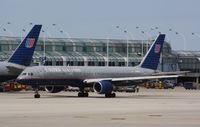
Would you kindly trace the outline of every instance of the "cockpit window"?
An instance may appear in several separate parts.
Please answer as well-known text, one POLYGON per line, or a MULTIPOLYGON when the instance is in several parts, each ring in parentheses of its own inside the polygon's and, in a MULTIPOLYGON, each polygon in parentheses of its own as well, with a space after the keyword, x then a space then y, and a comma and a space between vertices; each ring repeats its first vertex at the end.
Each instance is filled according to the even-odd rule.
POLYGON ((22 73, 22 75, 26 75, 26 73, 22 73))

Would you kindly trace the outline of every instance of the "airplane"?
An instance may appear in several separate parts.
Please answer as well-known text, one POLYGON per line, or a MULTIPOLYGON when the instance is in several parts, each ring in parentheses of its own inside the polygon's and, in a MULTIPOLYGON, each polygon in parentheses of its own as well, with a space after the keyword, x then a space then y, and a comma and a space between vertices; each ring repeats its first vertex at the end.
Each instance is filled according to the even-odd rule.
POLYGON ((156 71, 159 63, 160 55, 162 51, 165 38, 165 34, 160 34, 154 42, 145 56, 139 65, 134 67, 111 67, 83 66, 38 66, 28 67, 18 76, 16 80, 18 83, 32 86, 35 90, 34 98, 40 98, 40 95, 38 91, 39 86, 44 86, 47 91, 51 93, 56 93, 61 91, 66 87, 64 86, 78 87, 80 91, 78 94, 79 97, 88 97, 88 93, 83 88, 89 87, 93 87, 94 91, 100 94, 105 94, 105 97, 114 97, 117 95, 113 91, 114 87, 119 86, 133 86, 134 82, 136 85, 138 81, 162 78, 174 78, 180 75, 170 75, 168 74, 166 75, 162 72, 160 76, 158 71, 156 71))
POLYGON ((40 32, 42 25, 35 25, 30 31, 23 41, 21 42, 12 54, 7 60, 0 62, 0 82, 4 82, 10 80, 16 79, 19 74, 28 66, 29 66, 32 60, 32 58, 35 48, 40 32))

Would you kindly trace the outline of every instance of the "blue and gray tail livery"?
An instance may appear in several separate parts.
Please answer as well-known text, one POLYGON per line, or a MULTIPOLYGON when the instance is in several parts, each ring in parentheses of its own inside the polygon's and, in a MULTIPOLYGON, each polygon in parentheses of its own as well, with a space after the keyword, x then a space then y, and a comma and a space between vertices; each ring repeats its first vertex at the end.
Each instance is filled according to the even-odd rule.
POLYGON ((25 38, 16 49, 9 59, 8 58, 8 62, 17 64, 25 66, 29 66, 31 62, 32 58, 35 48, 36 44, 38 40, 39 35, 41 30, 42 25, 35 25, 28 34, 25 38))
POLYGON ((139 66, 143 68, 147 68, 149 69, 156 70, 158 66, 160 58, 160 55, 162 51, 165 38, 165 34, 160 34, 154 42, 145 56, 141 62, 139 66))

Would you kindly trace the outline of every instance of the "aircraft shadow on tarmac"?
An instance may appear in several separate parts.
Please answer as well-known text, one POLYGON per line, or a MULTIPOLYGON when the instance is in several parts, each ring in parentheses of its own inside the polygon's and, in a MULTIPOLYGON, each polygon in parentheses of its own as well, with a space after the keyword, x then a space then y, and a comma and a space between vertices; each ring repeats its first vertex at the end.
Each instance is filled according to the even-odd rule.
MULTIPOLYGON (((97 98, 102 99, 120 99, 120 98, 124 99, 122 98, 127 99, 177 99, 177 98, 181 99, 181 97, 172 96, 164 95, 147 95, 149 94, 141 95, 125 95, 121 96, 119 95, 114 98, 105 98, 105 96, 101 95, 103 96, 99 95, 101 96, 92 95, 88 97, 80 97, 73 95, 60 95, 56 94, 58 95, 41 95, 41 98, 40 99, 58 98, 77 98, 88 99, 86 98, 91 99, 97 98)), ((29 95, 25 96, 27 97, 20 97, 20 99, 36 99, 33 96, 29 95)))
MULTIPOLYGON (((117 99, 121 98, 128 99, 185 99, 184 97, 173 95, 165 95, 167 94, 163 95, 159 94, 154 95, 150 94, 142 94, 138 93, 136 94, 124 93, 128 95, 124 95, 116 94, 118 95, 114 98, 105 98, 105 96, 104 95, 92 94, 88 97, 78 97, 76 94, 76 93, 72 95, 66 94, 68 93, 64 94, 50 94, 42 93, 41 95, 41 99, 58 98, 86 98, 84 99, 88 98, 95 99, 93 98, 106 99, 117 99)), ((35 99, 33 95, 35 94, 31 91, 22 92, 18 91, 16 93, 16 91, 14 92, 6 92, 3 94, 11 94, 9 95, 13 94, 17 96, 20 95, 24 95, 22 96, 16 97, 19 99, 35 99), (25 95, 27 96, 24 96, 25 95)))

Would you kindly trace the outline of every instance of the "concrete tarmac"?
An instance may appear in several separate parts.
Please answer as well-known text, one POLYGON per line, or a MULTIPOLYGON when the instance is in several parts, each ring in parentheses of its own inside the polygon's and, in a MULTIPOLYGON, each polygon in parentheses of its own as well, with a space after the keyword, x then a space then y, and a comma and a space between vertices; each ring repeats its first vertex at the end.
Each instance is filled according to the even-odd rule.
POLYGON ((5 93, 0 93, 0 127, 81 127, 79 126, 88 127, 200 127, 200 90, 186 90, 182 88, 178 88, 166 90, 146 89, 142 88, 139 93, 116 93, 117 97, 115 98, 106 98, 105 99, 103 95, 99 95, 95 93, 90 93, 90 96, 87 98, 78 98, 76 92, 64 92, 53 94, 48 93, 44 92, 40 92, 41 98, 37 99, 33 98, 33 91, 28 91, 5 93))

